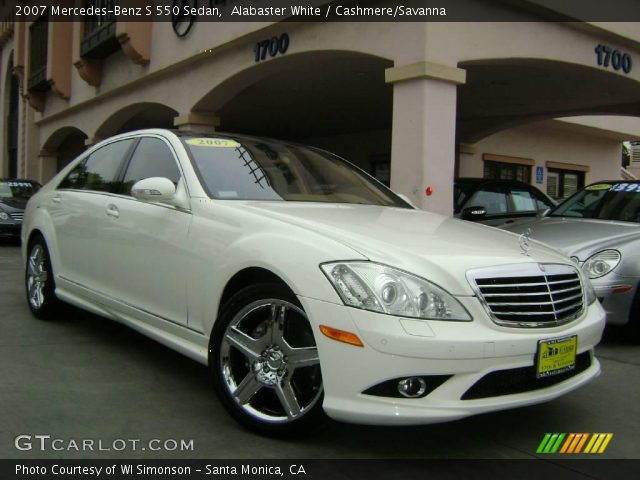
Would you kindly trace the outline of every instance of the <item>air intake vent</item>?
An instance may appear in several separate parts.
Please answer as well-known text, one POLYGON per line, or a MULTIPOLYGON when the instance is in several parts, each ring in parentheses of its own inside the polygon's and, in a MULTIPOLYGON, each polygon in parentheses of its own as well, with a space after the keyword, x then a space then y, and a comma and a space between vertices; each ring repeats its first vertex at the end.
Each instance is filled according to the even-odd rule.
POLYGON ((550 264, 525 264, 523 265, 510 265, 486 269, 480 269, 468 272, 468 276, 480 299, 487 308, 493 321, 499 325, 515 327, 551 327, 569 322, 580 316, 584 309, 582 284, 578 271, 570 265, 550 264))

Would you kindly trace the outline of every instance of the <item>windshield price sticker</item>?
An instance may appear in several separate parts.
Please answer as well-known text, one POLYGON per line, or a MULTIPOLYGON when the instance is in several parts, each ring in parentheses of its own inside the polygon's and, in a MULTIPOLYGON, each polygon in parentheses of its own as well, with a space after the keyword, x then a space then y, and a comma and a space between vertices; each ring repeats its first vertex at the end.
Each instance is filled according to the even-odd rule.
POLYGON ((619 183, 609 188, 610 191, 621 192, 635 192, 640 193, 640 183, 619 183))
POLYGON ((190 145, 203 147, 222 148, 236 148, 242 146, 237 142, 232 140, 215 138, 192 138, 185 141, 190 145))
POLYGON ((599 184, 591 185, 586 187, 585 190, 590 191, 610 190, 612 187, 612 185, 607 183, 608 184, 599 184))

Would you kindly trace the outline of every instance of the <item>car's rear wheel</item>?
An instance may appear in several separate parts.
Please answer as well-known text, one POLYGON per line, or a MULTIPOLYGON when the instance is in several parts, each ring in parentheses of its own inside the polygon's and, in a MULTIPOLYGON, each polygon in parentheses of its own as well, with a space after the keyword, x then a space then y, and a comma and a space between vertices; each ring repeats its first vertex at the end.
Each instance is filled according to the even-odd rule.
POLYGON ((35 317, 45 320, 51 320, 60 309, 61 303, 55 295, 55 286, 54 277, 49 254, 45 241, 42 237, 38 237, 31 242, 28 249, 26 266, 25 271, 25 283, 28 306, 35 317))
POLYGON ((326 418, 322 408, 323 391, 319 357, 312 329, 307 316, 296 298, 288 289, 276 284, 261 284, 248 287, 234 295, 223 308, 213 332, 210 350, 210 365, 216 390, 224 406, 239 423, 255 431, 272 435, 287 435, 308 431, 317 426, 326 418))

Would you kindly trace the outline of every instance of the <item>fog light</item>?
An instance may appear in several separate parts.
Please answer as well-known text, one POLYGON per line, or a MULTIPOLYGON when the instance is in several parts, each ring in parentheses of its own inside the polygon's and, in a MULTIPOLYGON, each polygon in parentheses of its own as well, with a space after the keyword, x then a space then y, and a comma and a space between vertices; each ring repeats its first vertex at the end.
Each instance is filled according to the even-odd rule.
POLYGON ((398 383, 398 391, 403 397, 410 398, 415 398, 420 397, 424 395, 426 391, 426 383, 423 378, 417 377, 411 377, 400 380, 398 383))

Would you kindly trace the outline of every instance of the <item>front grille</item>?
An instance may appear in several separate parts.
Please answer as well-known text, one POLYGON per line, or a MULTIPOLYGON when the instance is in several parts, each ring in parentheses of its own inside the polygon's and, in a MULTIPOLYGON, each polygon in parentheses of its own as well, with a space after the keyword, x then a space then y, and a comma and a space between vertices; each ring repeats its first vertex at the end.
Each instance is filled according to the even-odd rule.
POLYGON ((462 400, 468 400, 486 398, 521 393, 546 388, 555 385, 583 372, 591 366, 591 353, 587 351, 576 356, 575 368, 557 375, 540 378, 536 378, 536 366, 531 366, 512 369, 495 371, 486 375, 479 380, 462 395, 462 400))
POLYGON ((583 311, 583 294, 581 280, 577 270, 573 266, 556 264, 524 264, 477 270, 470 272, 470 279, 475 285, 478 296, 488 310, 494 322, 500 325, 516 327, 546 327, 564 324, 578 317, 583 311))
POLYGON ((22 212, 18 212, 20 213, 13 213, 9 214, 11 218, 15 220, 22 221, 24 217, 24 213, 22 212))

